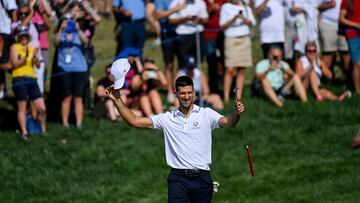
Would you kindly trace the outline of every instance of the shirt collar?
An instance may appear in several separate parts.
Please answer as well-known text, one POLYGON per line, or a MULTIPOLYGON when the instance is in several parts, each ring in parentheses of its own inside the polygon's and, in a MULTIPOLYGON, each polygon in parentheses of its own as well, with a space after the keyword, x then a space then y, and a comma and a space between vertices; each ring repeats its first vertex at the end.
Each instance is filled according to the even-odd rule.
MULTIPOLYGON (((200 107, 195 104, 194 103, 191 111, 190 114, 194 112, 194 113, 198 113, 200 111, 200 107)), ((179 109, 179 107, 174 110, 174 115, 176 116, 180 116, 184 117, 184 115, 179 109)))

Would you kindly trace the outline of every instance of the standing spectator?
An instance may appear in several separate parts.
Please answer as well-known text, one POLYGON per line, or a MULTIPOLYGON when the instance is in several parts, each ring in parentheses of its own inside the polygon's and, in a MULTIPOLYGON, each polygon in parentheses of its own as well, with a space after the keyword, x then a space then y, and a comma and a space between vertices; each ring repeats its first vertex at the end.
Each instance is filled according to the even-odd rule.
MULTIPOLYGON (((176 26, 169 24, 169 16, 181 10, 186 7, 186 3, 178 3, 170 9, 170 4, 173 0, 155 0, 157 15, 160 21, 161 32, 161 44, 163 56, 165 67, 165 73, 168 80, 167 92, 167 101, 170 103, 174 103, 175 99, 173 92, 174 76, 174 57, 177 52, 176 45, 176 41, 177 35, 175 31, 176 26)), ((178 56, 178 60, 180 59, 178 56)))
POLYGON ((177 26, 176 28, 176 32, 179 36, 177 42, 177 50, 179 53, 180 60, 179 65, 180 67, 184 67, 185 62, 188 55, 196 55, 196 33, 199 32, 200 47, 203 46, 202 33, 204 29, 204 25, 208 22, 208 15, 205 2, 202 0, 193 0, 189 1, 181 0, 173 0, 170 5, 170 8, 174 8, 177 4, 182 3, 186 3, 186 7, 183 9, 175 13, 170 16, 170 23, 177 26))
POLYGON ((354 65, 352 75, 356 94, 360 94, 360 0, 343 0, 341 5, 340 20, 339 18, 341 24, 345 25, 345 36, 348 42, 351 58, 353 65, 354 65))
POLYGON ((80 9, 78 3, 74 3, 70 6, 71 16, 73 18, 64 19, 61 23, 59 29, 55 35, 55 43, 58 47, 58 66, 63 72, 62 80, 63 96, 61 107, 61 116, 64 127, 69 128, 69 123, 68 121, 70 113, 70 109, 72 98, 74 98, 74 102, 76 122, 76 126, 78 129, 82 129, 84 105, 83 103, 84 89, 88 79, 87 73, 88 69, 86 61, 82 51, 82 46, 88 43, 89 40, 80 28, 79 23, 75 21, 79 17, 80 9))
POLYGON ((268 59, 264 59, 257 63, 256 68, 256 74, 257 80, 261 83, 261 87, 262 93, 266 95, 276 106, 281 107, 285 104, 284 103, 285 97, 291 93, 291 89, 294 88, 297 95, 302 102, 307 102, 307 97, 306 92, 302 83, 298 75, 294 73, 286 62, 282 61, 282 53, 281 48, 277 47, 271 47, 269 52, 268 59))
POLYGON ((150 25, 155 31, 156 37, 155 44, 160 44, 160 24, 158 19, 154 16, 156 12, 156 8, 155 1, 153 0, 146 0, 146 17, 147 21, 150 25))
POLYGON ((17 5, 15 1, 16 0, 0 0, 0 99, 4 97, 5 95, 6 90, 5 85, 5 71, 3 70, 9 70, 12 68, 10 63, 9 62, 9 57, 10 49, 12 42, 13 41, 11 36, 12 28, 12 22, 16 22, 17 18, 16 13, 17 5))
POLYGON ((128 47, 134 47, 138 49, 142 50, 144 45, 146 33, 145 24, 146 26, 146 13, 145 4, 144 0, 113 0, 113 7, 115 7, 117 12, 122 15, 121 24, 121 30, 119 36, 118 35, 120 42, 121 48, 120 50, 124 49, 128 47))
POLYGON ((42 134, 46 132, 46 108, 45 103, 36 80, 36 74, 33 66, 39 67, 40 64, 38 56, 38 52, 36 48, 29 44, 31 36, 28 28, 20 25, 17 31, 17 43, 13 44, 10 51, 11 62, 13 67, 12 74, 13 79, 12 84, 14 94, 17 101, 18 109, 18 121, 21 129, 21 133, 24 140, 28 142, 28 132, 26 126, 26 116, 28 99, 30 99, 33 103, 32 107, 36 108, 37 114, 37 119, 40 122, 42 134))
POLYGON ((263 53, 263 57, 266 58, 271 47, 275 45, 279 47, 283 52, 284 48, 284 44, 285 38, 284 34, 285 24, 285 18, 283 10, 284 10, 281 0, 255 0, 255 11, 258 16, 259 14, 260 26, 260 41, 263 53))
POLYGON ((219 72, 223 70, 224 45, 224 41, 223 32, 221 31, 219 23, 221 6, 225 3, 225 0, 205 0, 205 1, 209 15, 209 19, 207 24, 205 26, 204 36, 206 43, 206 56, 208 67, 208 71, 210 92, 213 93, 220 94, 220 84, 222 83, 222 79, 219 72))
POLYGON ((230 98, 231 86, 233 77, 236 76, 236 86, 239 92, 240 98, 242 97, 243 88, 245 79, 245 68, 252 66, 252 49, 250 35, 250 26, 257 24, 253 15, 251 8, 244 5, 242 1, 238 0, 231 0, 230 2, 223 5, 221 9, 220 20, 220 24, 221 28, 225 30, 224 32, 225 36, 225 62, 226 68, 224 80, 224 101, 228 102, 230 98))
POLYGON ((325 99, 332 100, 336 100, 343 101, 347 97, 351 97, 351 91, 346 91, 339 96, 336 95, 329 90, 325 88, 321 87, 321 82, 320 80, 323 74, 326 78, 330 79, 334 76, 326 65, 323 60, 320 59, 317 55, 317 47, 315 42, 308 42, 305 47, 305 55, 300 58, 297 62, 296 67, 296 72, 301 79, 306 90, 310 87, 315 96, 317 101, 322 101, 325 99))
POLYGON ((339 19, 341 3, 341 0, 330 0, 332 1, 324 0, 320 0, 318 8, 320 12, 320 20, 319 25, 320 35, 322 42, 322 59, 327 67, 332 67, 332 72, 335 73, 333 65, 333 61, 336 60, 336 53, 338 52, 340 56, 342 63, 342 69, 346 76, 347 80, 351 80, 351 73, 349 78, 350 68, 350 58, 348 46, 346 40, 346 38, 338 33, 339 25, 339 19))
POLYGON ((302 0, 285 0, 284 2, 285 16, 285 36, 284 51, 284 55, 285 61, 291 66, 289 67, 294 67, 296 58, 299 54, 295 52, 294 48, 297 38, 297 15, 305 12, 302 8, 295 6, 297 5, 301 5, 302 0))
POLYGON ((44 92, 44 85, 46 77, 46 71, 48 67, 49 57, 49 47, 48 30, 50 30, 52 26, 52 24, 49 18, 52 12, 51 8, 46 0, 38 0, 35 4, 33 8, 33 13, 32 17, 31 22, 35 27, 38 33, 39 49, 41 55, 40 68, 36 70, 39 87, 42 93, 44 92))
POLYGON ((225 3, 225 0, 205 0, 206 5, 209 15, 209 20, 205 27, 204 36, 205 40, 206 54, 206 58, 208 66, 209 84, 211 94, 212 93, 220 94, 220 87, 222 82, 222 78, 220 74, 222 73, 223 66, 224 62, 224 33, 221 31, 219 23, 220 15, 220 10, 221 6, 225 3))

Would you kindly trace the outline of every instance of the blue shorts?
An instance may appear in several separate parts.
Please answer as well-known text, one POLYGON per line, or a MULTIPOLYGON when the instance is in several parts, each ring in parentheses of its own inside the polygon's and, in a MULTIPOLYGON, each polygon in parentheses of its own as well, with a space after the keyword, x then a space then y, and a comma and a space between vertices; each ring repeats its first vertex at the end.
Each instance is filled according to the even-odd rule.
POLYGON ((22 101, 27 100, 30 98, 31 100, 35 100, 41 97, 42 97, 39 87, 35 78, 23 77, 14 77, 12 81, 12 88, 15 95, 15 99, 18 101, 22 101))
POLYGON ((358 38, 353 38, 348 40, 348 44, 351 57, 352 62, 355 63, 360 61, 360 37, 358 38))

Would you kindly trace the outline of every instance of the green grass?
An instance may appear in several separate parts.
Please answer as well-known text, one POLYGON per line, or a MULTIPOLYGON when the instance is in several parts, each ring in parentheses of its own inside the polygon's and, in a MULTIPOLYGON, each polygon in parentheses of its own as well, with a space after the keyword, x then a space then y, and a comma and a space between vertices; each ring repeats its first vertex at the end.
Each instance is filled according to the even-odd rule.
MULTIPOLYGON (((311 99, 309 103, 303 104, 296 100, 288 100, 284 108, 280 109, 262 99, 251 97, 248 85, 245 92, 246 111, 243 115, 241 123, 249 139, 256 176, 251 178, 244 147, 240 124, 230 129, 218 129, 213 132, 213 163, 211 167, 213 179, 220 182, 220 191, 214 195, 213 202, 225 203, 250 202, 264 203, 299 202, 321 202, 358 203, 360 177, 358 173, 360 165, 360 150, 352 150, 350 146, 351 140, 359 126, 360 108, 359 110, 360 97, 356 96, 342 103, 336 102, 326 102, 318 103, 311 99)), ((56 123, 48 123, 49 134, 45 137, 34 136, 30 143, 25 143, 18 134, 11 132, 0 132, 0 202, 128 202, 155 203, 167 201, 167 184, 166 180, 169 170, 165 162, 163 136, 161 131, 129 128, 124 122, 115 123, 105 120, 96 120, 87 114, 85 120, 85 130, 79 131, 74 128, 67 130, 56 123)), ((106 22, 99 25, 94 41, 97 50, 98 60, 91 72, 95 80, 101 77, 104 65, 112 61, 114 46, 111 22, 106 22)), ((145 50, 145 56, 156 60, 162 66, 160 48, 152 47, 145 50)), ((254 61, 258 60, 261 55, 258 43, 254 42, 254 61)), ((233 109, 230 102, 222 113, 226 115, 233 109)), ((247 81, 250 81, 253 72, 250 68, 247 72, 247 81)), ((6 104, 0 103, 1 107, 12 108, 6 104)), ((335 91, 342 91, 339 86, 335 91)))

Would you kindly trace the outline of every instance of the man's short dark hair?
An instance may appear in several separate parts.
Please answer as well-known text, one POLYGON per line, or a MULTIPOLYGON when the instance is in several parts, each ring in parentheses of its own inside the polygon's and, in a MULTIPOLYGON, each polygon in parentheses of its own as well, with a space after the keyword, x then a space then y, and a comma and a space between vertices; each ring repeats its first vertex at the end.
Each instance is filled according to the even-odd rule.
POLYGON ((179 87, 192 86, 193 88, 193 80, 188 76, 181 76, 177 78, 175 82, 175 88, 177 92, 178 88, 179 87))

